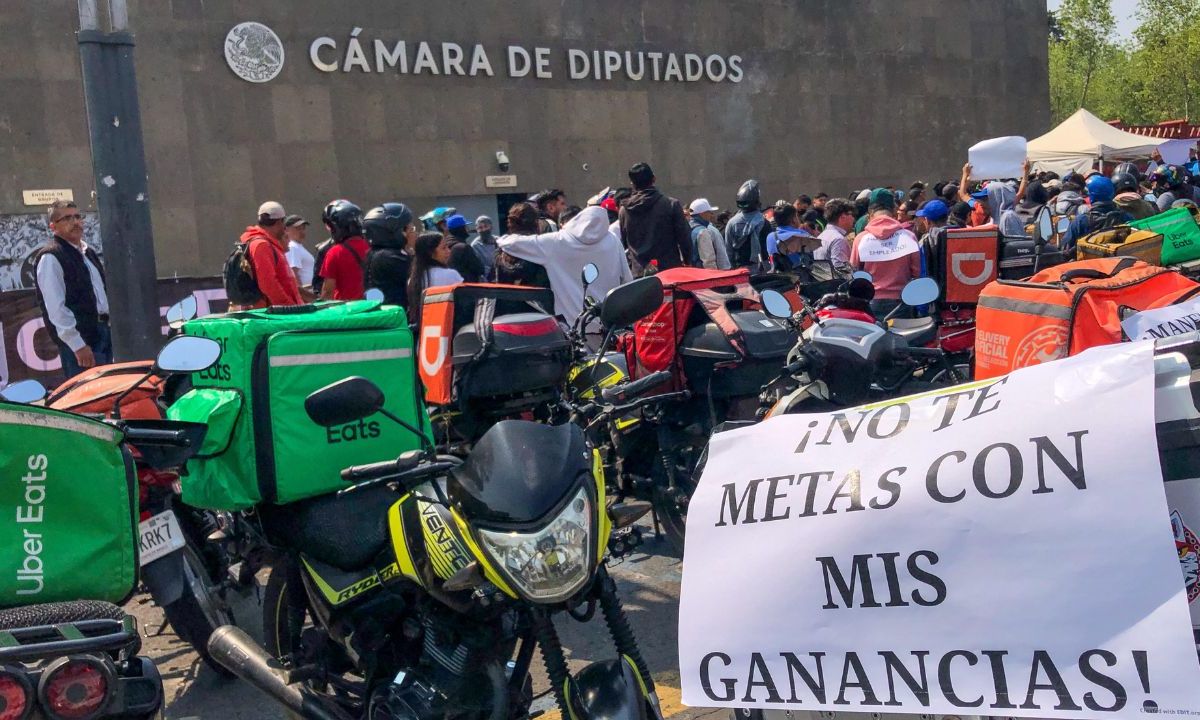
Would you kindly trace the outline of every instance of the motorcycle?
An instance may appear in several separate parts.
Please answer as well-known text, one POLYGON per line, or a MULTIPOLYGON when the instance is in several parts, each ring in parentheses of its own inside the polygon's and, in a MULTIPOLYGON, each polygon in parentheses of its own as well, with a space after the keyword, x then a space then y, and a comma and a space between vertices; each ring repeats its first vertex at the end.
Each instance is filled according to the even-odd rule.
MULTIPOLYGON (((298 716, 320 720, 359 718, 527 718, 533 698, 530 665, 539 646, 562 717, 662 720, 657 694, 606 567, 608 558, 629 551, 627 529, 650 508, 643 505, 606 504, 605 480, 598 455, 575 424, 551 425, 516 419, 501 420, 484 432, 465 459, 439 454, 426 434, 385 410, 382 390, 362 377, 350 377, 316 391, 304 402, 309 419, 325 428, 355 422, 379 413, 421 438, 423 449, 404 452, 396 460, 346 468, 341 477, 353 485, 335 494, 261 510, 268 539, 285 549, 286 559, 273 566, 264 600, 265 648, 234 627, 220 628, 208 642, 212 657, 298 716), (619 656, 570 674, 552 618, 564 612, 586 623, 599 607, 619 656)), ((610 296, 597 314, 606 329, 624 326, 648 312, 646 298, 657 306, 662 295, 610 296)), ((595 417, 635 413, 646 399, 602 400, 575 409, 595 417)))
MULTIPOLYGON (((230 590, 244 591, 253 586, 253 578, 230 572, 231 556, 220 543, 210 541, 234 521, 214 512, 187 506, 181 502, 179 473, 187 457, 166 458, 161 448, 145 449, 135 444, 133 454, 137 471, 139 492, 142 583, 179 637, 194 647, 209 666, 228 677, 227 670, 207 657, 206 646, 209 635, 218 627, 235 622, 227 597, 230 590)), ((150 431, 160 427, 183 428, 189 435, 188 446, 199 447, 204 435, 204 426, 166 421, 166 405, 187 390, 191 371, 172 371, 161 364, 164 356, 177 367, 183 357, 210 347, 174 333, 196 314, 196 299, 191 296, 167 309, 166 318, 172 336, 156 361, 136 361, 92 368, 60 385, 45 399, 48 407, 104 419, 120 426, 150 431)))
MULTIPOLYGON (((0 609, 0 719, 15 720, 44 716, 52 720, 123 718, 140 720, 158 717, 163 701, 162 679, 152 659, 140 655, 141 643, 136 620, 111 602, 83 599, 0 609)), ((205 428, 163 421, 109 421, 121 431, 121 442, 151 467, 179 467, 198 446, 205 428)), ((202 342, 168 343, 154 364, 159 371, 186 372, 201 370, 215 362, 220 349, 213 341, 191 338, 202 342)), ((0 398, 10 403, 35 404, 45 398, 45 390, 35 381, 23 381, 0 390, 0 398)), ((144 533, 140 543, 144 560, 147 552, 144 533)), ((175 536, 165 537, 167 544, 177 541, 175 536)))
MULTIPOLYGON (((656 528, 662 530, 671 547, 682 553, 687 503, 692 489, 692 472, 713 428, 726 421, 753 419, 761 386, 775 374, 796 336, 793 331, 760 310, 746 306, 750 288, 742 292, 705 287, 706 300, 724 311, 723 326, 706 317, 700 323, 689 317, 684 332, 669 337, 675 357, 669 370, 648 374, 637 382, 655 377, 654 387, 675 383, 668 392, 649 397, 637 416, 616 416, 601 424, 588 420, 589 433, 599 450, 612 488, 620 499, 631 497, 652 502, 656 528), (726 335, 733 326, 741 336, 743 347, 737 350, 726 335), (686 379, 686 387, 678 387, 678 376, 686 379)), ((632 332, 608 333, 598 353, 591 353, 581 339, 580 328, 586 327, 601 305, 587 305, 570 333, 576 350, 576 363, 567 393, 576 403, 590 401, 599 391, 616 391, 629 375, 623 350, 633 339, 632 332)), ((660 279, 672 270, 613 289, 603 305, 622 297, 640 297, 652 310, 663 304, 664 287, 660 279)), ((588 283, 589 269, 585 267, 583 280, 588 283)))
MULTIPOLYGON (((800 315, 811 315, 812 322, 790 353, 782 373, 762 390, 760 417, 764 419, 782 414, 816 412, 909 394, 967 381, 962 367, 954 365, 939 347, 928 347, 936 338, 936 322, 930 317, 899 323, 890 316, 878 322, 862 309, 851 309, 851 313, 864 317, 813 313, 805 308, 800 315)), ((928 277, 910 281, 902 291, 902 305, 912 307, 933 303, 938 294, 937 283, 928 277)), ((769 292, 764 294, 764 306, 772 316, 796 322, 784 297, 769 292)), ((850 290, 861 300, 866 293, 861 286, 850 290)), ((855 278, 850 285, 867 281, 855 278)))

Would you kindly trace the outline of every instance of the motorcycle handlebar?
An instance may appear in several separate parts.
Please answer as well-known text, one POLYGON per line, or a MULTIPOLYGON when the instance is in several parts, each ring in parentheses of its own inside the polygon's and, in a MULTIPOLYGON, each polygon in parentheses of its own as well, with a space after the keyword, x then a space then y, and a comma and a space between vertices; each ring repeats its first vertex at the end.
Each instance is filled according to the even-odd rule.
POLYGON ((352 466, 341 471, 340 475, 343 481, 354 482, 400 473, 401 469, 398 458, 369 464, 352 466))
POLYGON ((672 374, 668 371, 658 371, 638 380, 602 390, 601 397, 607 403, 625 403, 634 398, 638 398, 647 392, 670 381, 672 374))
POLYGON ((189 445, 187 435, 183 430, 171 430, 144 428, 131 428, 125 428, 125 437, 127 441, 133 443, 142 442, 184 446, 189 445))

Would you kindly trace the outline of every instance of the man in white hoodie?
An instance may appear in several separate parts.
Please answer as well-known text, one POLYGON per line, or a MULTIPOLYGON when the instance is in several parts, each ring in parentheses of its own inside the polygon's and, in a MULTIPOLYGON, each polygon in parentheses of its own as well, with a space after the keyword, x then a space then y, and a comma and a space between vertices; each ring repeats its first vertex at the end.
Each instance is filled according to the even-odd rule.
POLYGON ((556 312, 569 322, 573 322, 583 310, 584 292, 580 272, 589 263, 594 263, 599 270, 599 277, 588 289, 588 295, 601 301, 611 289, 630 281, 632 276, 622 244, 610 231, 608 215, 604 208, 593 206, 583 210, 559 231, 534 235, 507 235, 498 239, 497 244, 500 250, 520 259, 542 265, 546 269, 554 296, 556 312))

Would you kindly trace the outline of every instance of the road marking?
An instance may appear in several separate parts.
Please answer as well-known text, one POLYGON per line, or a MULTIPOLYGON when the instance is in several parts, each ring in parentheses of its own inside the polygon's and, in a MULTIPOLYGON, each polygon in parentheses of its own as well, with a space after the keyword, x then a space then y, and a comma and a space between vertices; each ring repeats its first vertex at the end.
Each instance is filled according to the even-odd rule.
MULTIPOLYGON (((656 682, 656 687, 664 720, 690 708, 682 703, 681 690, 673 687, 656 682)), ((537 720, 561 720, 561 712, 556 705, 537 718, 537 720)))

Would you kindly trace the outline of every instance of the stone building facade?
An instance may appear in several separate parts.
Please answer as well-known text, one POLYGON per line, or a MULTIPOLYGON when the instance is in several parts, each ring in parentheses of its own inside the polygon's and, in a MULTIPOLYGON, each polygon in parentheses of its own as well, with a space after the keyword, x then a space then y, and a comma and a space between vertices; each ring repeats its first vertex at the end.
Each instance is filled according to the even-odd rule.
MULTIPOLYGON (((517 4, 464 0, 404 4, 391 0, 129 0, 150 182, 153 224, 159 276, 214 274, 260 201, 273 198, 315 221, 327 200, 346 196, 364 207, 399 199, 421 213, 436 205, 454 205, 466 214, 496 214, 515 197, 549 186, 562 187, 577 205, 601 188, 626 184, 625 171, 636 161, 651 162, 665 191, 686 201, 701 195, 726 208, 743 179, 758 177, 766 200, 821 190, 837 195, 868 185, 955 176, 973 142, 996 135, 1038 135, 1049 127, 1045 5, 1039 0, 946 3, 929 0, 529 0, 517 4)), ((14 287, 30 234, 25 216, 41 209, 24 203, 24 189, 68 188, 87 209, 93 180, 75 30, 78 24, 75 0, 4 3, 0 18, 0 228, 20 227, 22 240, 0 238, 0 290, 14 287)))

